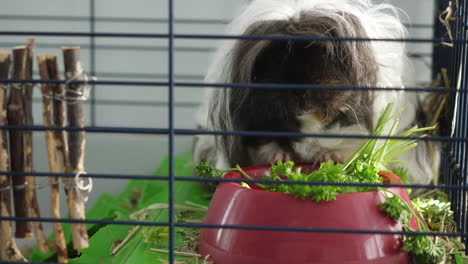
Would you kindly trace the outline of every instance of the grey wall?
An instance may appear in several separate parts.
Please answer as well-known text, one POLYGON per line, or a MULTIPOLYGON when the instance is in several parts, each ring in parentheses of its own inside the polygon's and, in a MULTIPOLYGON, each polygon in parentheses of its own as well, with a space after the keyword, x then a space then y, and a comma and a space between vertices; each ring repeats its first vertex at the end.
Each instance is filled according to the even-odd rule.
MULTIPOLYGON (((96 75, 101 80, 121 80, 164 81, 167 73, 167 39, 115 38, 96 38, 96 75), (113 49, 108 46, 126 45, 138 47, 123 50, 113 49), (138 78, 130 78, 127 74, 139 74, 138 78), (162 47, 159 51, 147 50, 155 47, 162 47)), ((136 135, 87 134, 86 168, 88 172, 111 173, 147 174, 152 172, 167 153, 167 136, 136 135)), ((164 105, 167 100, 167 87, 117 86, 98 85, 95 89, 96 101, 109 100, 138 101, 136 105, 121 105, 97 104, 96 126, 119 126, 163 128, 167 127, 167 109, 164 105), (146 103, 161 103, 152 106, 146 103)), ((89 32, 90 25, 88 21, 77 21, 68 17, 89 16, 89 1, 32 0, 1 1, 0 18, 0 30, 89 32), (55 21, 35 19, 15 19, 6 15, 65 16, 65 19, 55 21)), ((216 47, 217 41, 207 40, 178 40, 174 41, 177 48, 201 48, 196 51, 177 51, 175 55, 175 67, 176 81, 198 81, 205 72, 212 54, 211 49, 216 47)), ((96 0, 96 17, 167 18, 167 1, 143 0, 126 1, 120 0, 96 0)), ((230 19, 245 0, 175 0, 175 18, 218 19, 230 19)), ((194 106, 200 100, 201 89, 178 87, 175 90, 175 127, 180 128, 192 128, 194 124, 194 106)), ((64 45, 82 46, 82 61, 86 71, 90 70, 90 61, 89 38, 77 37, 37 37, 35 54, 44 53, 60 54, 60 47, 64 45)), ((163 33, 167 33, 167 23, 138 23, 126 22, 114 23, 97 21, 96 32, 163 33)), ((426 0, 395 0, 390 1, 404 10, 414 24, 432 24, 433 2, 426 0)), ((212 34, 223 33, 223 24, 175 24, 175 33, 212 34)), ((93 192, 90 197, 89 206, 102 192, 115 193, 121 191, 126 182, 122 181, 95 180, 93 192)), ((47 171, 47 159, 44 147, 44 133, 36 132, 35 137, 35 163, 37 171, 47 171)), ((430 56, 413 61, 417 67, 417 81, 424 83, 430 82, 430 69, 424 64, 431 61, 430 56)), ((0 36, 0 48, 9 48, 24 43, 25 37, 0 36)), ((176 137, 176 152, 180 153, 190 148, 191 137, 176 137)), ((48 217, 48 190, 40 190, 40 199, 43 215, 48 217)), ((430 44, 419 45, 409 45, 409 51, 430 54, 432 49, 430 44)), ((431 29, 409 29, 412 37, 431 37, 431 29)), ((35 103, 35 120, 38 125, 42 122, 40 105, 35 103)), ((89 106, 86 107, 88 124, 90 122, 89 106)), ((39 178, 38 182, 47 181, 39 178)), ((45 226, 50 231, 50 225, 45 226)))

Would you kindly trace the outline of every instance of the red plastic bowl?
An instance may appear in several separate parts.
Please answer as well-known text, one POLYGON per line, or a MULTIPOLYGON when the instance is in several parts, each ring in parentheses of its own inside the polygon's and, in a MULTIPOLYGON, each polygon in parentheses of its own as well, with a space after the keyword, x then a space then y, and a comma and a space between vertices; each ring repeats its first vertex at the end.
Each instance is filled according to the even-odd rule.
MULTIPOLYGON (((401 235, 306 232, 209 228, 203 228, 200 233, 199 251, 203 256, 210 255, 210 259, 217 264, 279 264, 290 263, 294 264, 317 263, 326 264, 347 263, 360 264, 371 263, 380 264, 409 263, 409 255, 401 249, 401 235)), ((253 189, 242 188, 238 183, 220 183, 214 195, 205 219, 205 224, 240 225, 336 229, 392 231, 402 231, 402 226, 394 221, 380 210, 378 206, 385 198, 377 191, 345 194, 338 195, 336 200, 328 202, 318 202, 298 199, 286 194, 265 191, 257 188, 253 189)), ((243 168, 250 176, 261 179, 270 166, 252 166, 243 168)), ((404 188, 388 188, 409 202, 409 198, 404 188)), ((239 172, 230 172, 223 177, 227 178, 243 178, 239 172)), ((316 165, 300 165, 305 171, 317 169, 316 165)), ((417 230, 417 225, 414 218, 410 225, 417 230)))

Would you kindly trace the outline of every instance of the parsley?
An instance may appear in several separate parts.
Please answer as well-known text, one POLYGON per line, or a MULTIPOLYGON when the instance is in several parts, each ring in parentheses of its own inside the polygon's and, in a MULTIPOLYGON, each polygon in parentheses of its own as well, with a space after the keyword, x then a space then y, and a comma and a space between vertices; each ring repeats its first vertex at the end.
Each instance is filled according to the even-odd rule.
MULTIPOLYGON (((309 181, 322 182, 326 182, 341 183, 345 181, 345 173, 342 164, 335 164, 332 160, 321 164, 319 169, 311 173, 309 181)), ((312 185, 310 195, 312 200, 317 201, 326 201, 335 200, 337 195, 341 193, 343 189, 341 186, 331 185, 312 185)))
MULTIPOLYGON (((202 160, 199 164, 195 169, 197 175, 204 178, 210 178, 212 179, 221 178, 224 173, 224 171, 218 169, 210 164, 205 160, 202 160)), ((214 191, 216 188, 218 184, 217 182, 207 182, 203 184, 209 189, 209 190, 214 191)))
MULTIPOLYGON (((321 164, 320 169, 309 173, 303 173, 301 168, 294 168, 294 162, 290 161, 284 163, 280 161, 269 169, 270 176, 266 176, 262 179, 273 180, 280 182, 284 179, 291 181, 308 182, 332 182, 339 183, 344 181, 344 172, 341 164, 334 164, 332 160, 321 164)), ((340 193, 342 189, 340 186, 330 185, 318 185, 296 184, 287 184, 275 183, 273 184, 265 184, 263 187, 265 190, 290 194, 297 198, 305 199, 309 198, 315 201, 328 201, 336 199, 336 196, 340 193)))
POLYGON ((196 173, 201 176, 208 178, 221 178, 223 174, 225 172, 216 168, 210 164, 205 160, 202 160, 196 168, 196 173))
MULTIPOLYGON (((379 169, 373 161, 358 160, 354 164, 353 163, 348 171, 348 175, 345 182, 354 183, 382 184, 383 180, 378 174, 379 169)), ((347 187, 345 190, 346 193, 361 192, 373 190, 377 189, 374 187, 356 186, 356 187, 352 186, 353 187, 347 187)))
MULTIPOLYGON (((250 179, 254 179, 251 177, 239 166, 238 165, 234 168, 223 170, 218 169, 205 160, 202 160, 199 164, 195 169, 196 173, 199 177, 211 179, 222 178, 223 175, 227 172, 233 171, 237 171, 242 174, 245 178, 250 179)), ((214 191, 216 188, 218 184, 217 182, 208 182, 205 184, 210 190, 214 191)), ((241 181, 240 185, 246 188, 250 188, 251 187, 247 184, 241 181)), ((259 184, 256 184, 262 187, 264 186, 260 184, 259 184)))
POLYGON ((404 224, 409 224, 409 220, 411 219, 411 216, 406 209, 405 202, 405 201, 400 198, 396 195, 394 195, 390 197, 386 197, 386 198, 385 202, 379 205, 380 208, 395 221, 400 221, 404 224))

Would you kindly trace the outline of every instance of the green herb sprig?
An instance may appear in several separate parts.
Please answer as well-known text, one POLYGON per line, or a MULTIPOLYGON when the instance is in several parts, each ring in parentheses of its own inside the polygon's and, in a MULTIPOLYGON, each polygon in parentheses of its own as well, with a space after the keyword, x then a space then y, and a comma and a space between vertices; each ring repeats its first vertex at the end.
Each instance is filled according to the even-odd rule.
MULTIPOLYGON (((223 175, 228 172, 232 171, 236 171, 240 172, 243 176, 250 179, 251 177, 241 169, 241 167, 237 165, 235 168, 225 169, 227 170, 221 170, 215 167, 205 160, 203 160, 195 167, 196 175, 197 175, 203 178, 207 178, 211 179, 222 178, 223 175)), ((217 182, 208 182, 204 184, 211 190, 214 191, 216 188, 218 184, 217 182)))
MULTIPOLYGON (((378 188, 385 196, 385 202, 379 205, 380 208, 394 220, 402 222, 404 231, 411 232, 415 232, 415 229, 411 228, 410 224, 411 218, 415 218, 418 224, 419 231, 426 232, 432 232, 421 215, 413 210, 406 201, 394 193, 384 188, 378 188)), ((432 237, 421 235, 404 235, 403 245, 402 249, 413 255, 419 263, 425 263, 429 264, 434 263, 439 263, 445 256, 445 247, 441 240, 437 237, 432 237)))
MULTIPOLYGON (((426 221, 427 225, 430 230, 435 232, 450 233, 457 232, 457 226, 454 219, 454 214, 450 207, 450 203, 446 194, 440 191, 433 190, 417 198, 412 200, 413 205, 426 221)), ((464 255, 465 247, 460 238, 444 236, 442 236, 438 238, 440 243, 444 248, 444 257, 447 263, 455 263, 457 264, 468 263, 468 257, 464 255)))
MULTIPOLYGON (((218 169, 205 160, 203 160, 196 166, 195 170, 197 175, 203 178, 209 178, 213 179, 220 178, 227 172, 236 171, 242 174, 245 178, 250 179, 254 179, 251 177, 238 165, 234 168, 223 170, 218 169)), ((214 191, 216 188, 218 184, 217 182, 209 182, 204 184, 210 189, 214 191)), ((246 188, 250 188, 251 187, 247 184, 242 182, 241 185, 242 186, 246 188)))

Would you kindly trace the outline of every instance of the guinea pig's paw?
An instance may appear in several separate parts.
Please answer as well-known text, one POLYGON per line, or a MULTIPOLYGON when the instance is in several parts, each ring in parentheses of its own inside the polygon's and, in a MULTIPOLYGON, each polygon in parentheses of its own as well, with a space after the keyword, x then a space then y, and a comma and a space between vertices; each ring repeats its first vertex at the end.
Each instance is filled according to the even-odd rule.
POLYGON ((289 153, 285 152, 277 152, 272 155, 269 161, 271 162, 269 163, 273 165, 275 164, 279 161, 286 162, 291 160, 291 157, 289 153))
POLYGON ((320 163, 326 162, 330 160, 334 161, 336 163, 343 163, 344 159, 342 154, 338 152, 332 151, 331 151, 320 155, 320 156, 318 159, 320 163))

